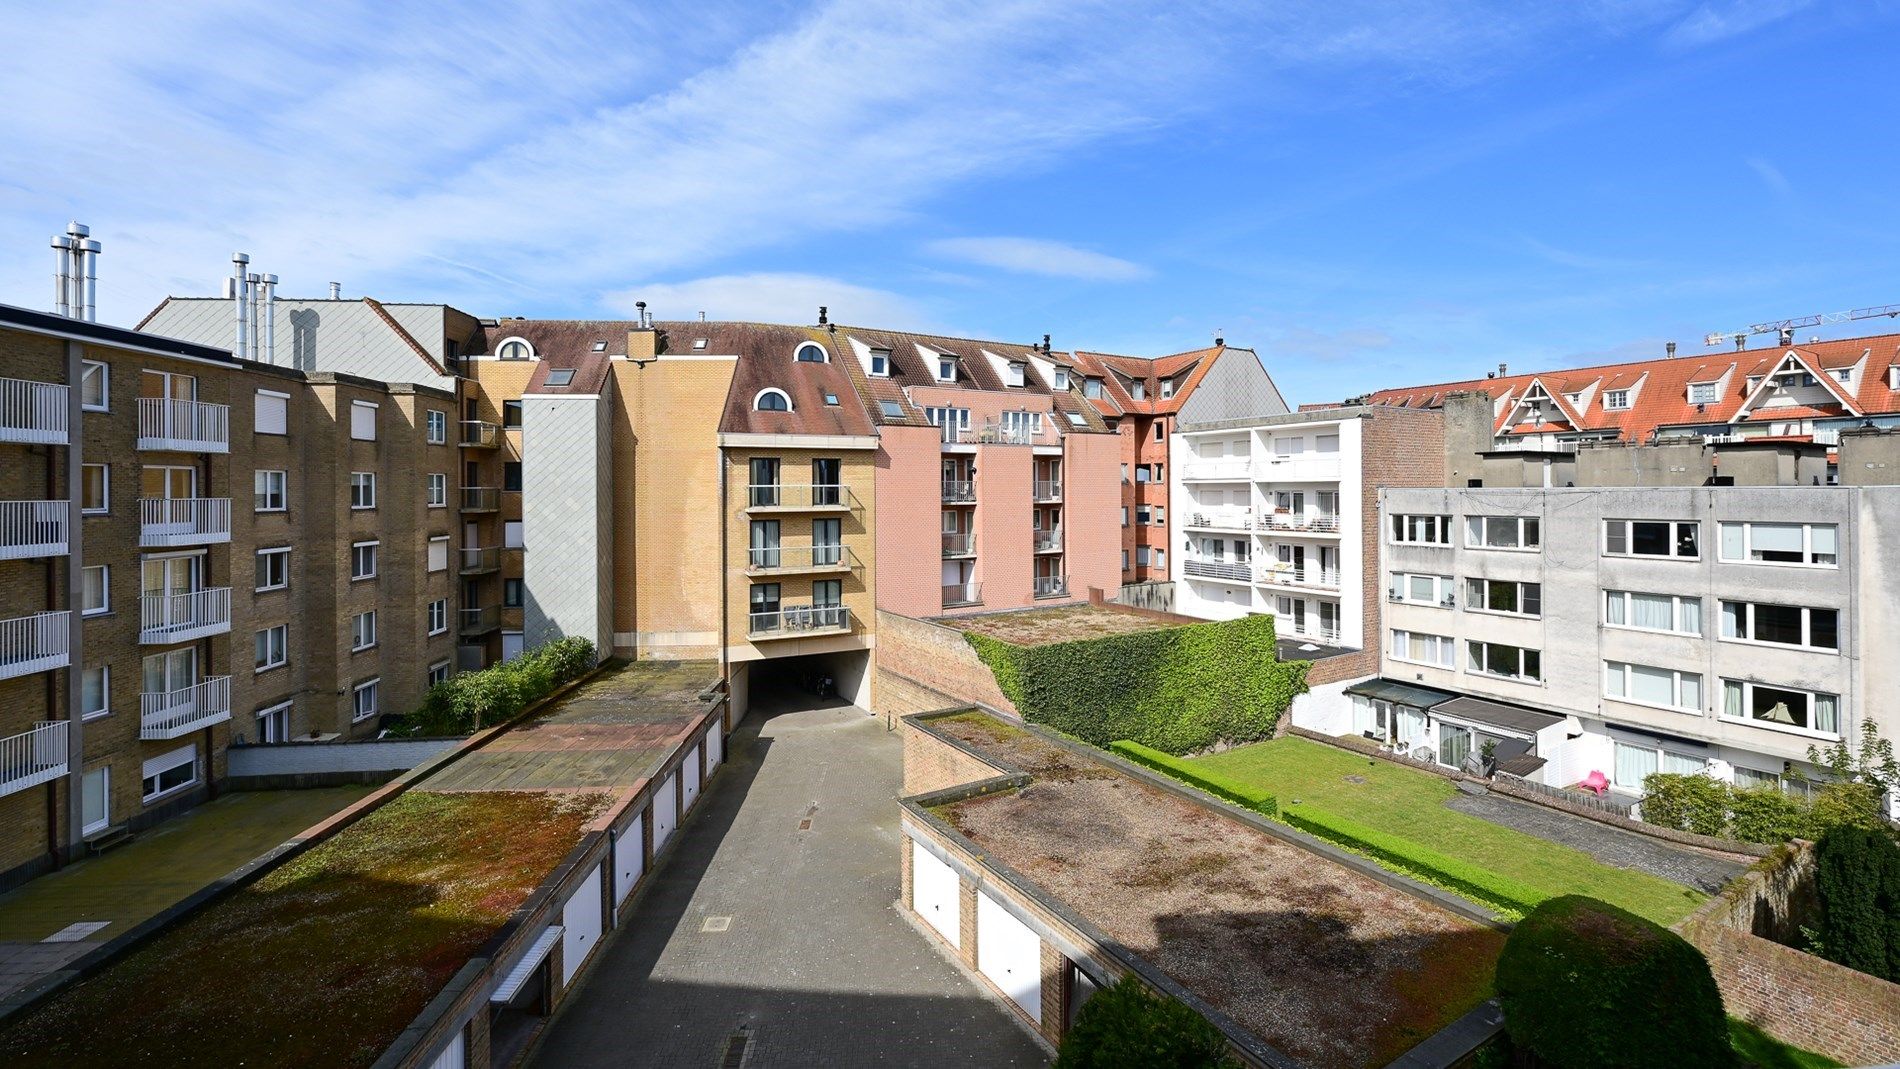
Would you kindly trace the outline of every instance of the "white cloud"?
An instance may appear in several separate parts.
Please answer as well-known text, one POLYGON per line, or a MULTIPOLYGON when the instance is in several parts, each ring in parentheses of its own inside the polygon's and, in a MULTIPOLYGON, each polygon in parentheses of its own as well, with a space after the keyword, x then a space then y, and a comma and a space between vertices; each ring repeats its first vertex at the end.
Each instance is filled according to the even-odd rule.
POLYGON ((934 255, 1013 272, 1076 279, 1106 281, 1127 281, 1148 276, 1148 270, 1130 261, 1055 241, 1018 237, 968 237, 936 240, 926 244, 925 251, 934 255))
POLYGON ((1792 184, 1783 172, 1769 161, 1755 157, 1749 157, 1745 162, 1762 180, 1771 191, 1782 197, 1791 196, 1794 192, 1792 184))
POLYGON ((915 330, 923 315, 914 303, 897 294, 817 275, 790 273, 756 273, 706 277, 679 282, 651 283, 609 294, 605 302, 613 309, 630 317, 636 312, 635 301, 645 301, 649 312, 657 319, 692 320, 702 311, 709 318, 792 324, 815 323, 819 305, 827 306, 832 322, 862 325, 900 326, 915 330))
POLYGON ((1669 43, 1686 47, 1705 45, 1747 33, 1782 19, 1808 6, 1813 0, 1730 0, 1725 3, 1704 3, 1668 31, 1666 39, 1669 43))

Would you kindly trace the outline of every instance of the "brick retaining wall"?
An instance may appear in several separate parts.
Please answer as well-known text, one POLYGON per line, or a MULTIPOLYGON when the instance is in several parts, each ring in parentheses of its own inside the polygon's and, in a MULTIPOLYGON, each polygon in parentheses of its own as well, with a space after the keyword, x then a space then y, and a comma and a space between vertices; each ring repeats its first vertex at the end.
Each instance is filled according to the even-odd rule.
MULTIPOLYGON (((892 673, 914 685, 950 697, 953 701, 936 703, 928 708, 974 703, 1015 715, 1020 714, 997 686, 992 671, 980 660, 960 630, 880 610, 876 613, 880 686, 889 682, 892 673)), ((878 712, 891 711, 880 696, 874 696, 878 712)), ((900 684, 895 690, 899 699, 908 693, 900 684)))
POLYGON ((1700 926, 1690 939, 1707 955, 1729 1014, 1750 1021, 1778 1038, 1851 1065, 1880 1065, 1900 1061, 1900 986, 1768 940, 1713 924, 1700 926))

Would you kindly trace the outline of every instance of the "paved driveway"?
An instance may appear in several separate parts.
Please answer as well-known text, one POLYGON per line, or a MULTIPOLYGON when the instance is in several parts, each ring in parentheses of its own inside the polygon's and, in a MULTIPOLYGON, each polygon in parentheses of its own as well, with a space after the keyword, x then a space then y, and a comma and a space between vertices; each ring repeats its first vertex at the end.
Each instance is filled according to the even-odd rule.
POLYGON ((1674 844, 1545 807, 1493 794, 1475 796, 1459 793, 1444 803, 1451 808, 1529 834, 1581 850, 1606 865, 1639 871, 1713 894, 1747 868, 1741 861, 1674 844))
POLYGON ((734 738, 732 759, 716 778, 626 926, 606 946, 576 995, 562 1006, 533 1055, 537 1066, 716 1066, 736 1033, 746 1034, 748 1069, 776 1066, 1042 1066, 1046 1058, 1024 1032, 896 913, 901 745, 882 720, 847 705, 761 715, 774 696, 758 694, 755 709, 734 738))

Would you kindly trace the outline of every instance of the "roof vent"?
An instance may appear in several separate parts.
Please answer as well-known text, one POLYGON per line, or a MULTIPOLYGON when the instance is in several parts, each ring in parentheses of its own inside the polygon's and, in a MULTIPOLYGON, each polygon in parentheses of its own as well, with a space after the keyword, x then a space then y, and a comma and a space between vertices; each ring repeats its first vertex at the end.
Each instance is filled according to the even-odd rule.
POLYGON ((828 306, 821 305, 818 309, 818 316, 817 323, 821 326, 829 324, 828 315, 828 306))
POLYGON ((1214 339, 1214 346, 1217 348, 1224 347, 1225 341, 1224 337, 1216 335, 1214 339))
POLYGON ((1673 341, 1668 341, 1665 346, 1666 352, 1666 358, 1675 358, 1677 351, 1677 343, 1673 341))
POLYGON ((341 283, 337 281, 333 281, 329 283, 329 300, 341 300, 341 283))
POLYGON ((1501 377, 1508 375, 1508 367, 1506 363, 1500 362, 1497 371, 1497 376, 1501 377))

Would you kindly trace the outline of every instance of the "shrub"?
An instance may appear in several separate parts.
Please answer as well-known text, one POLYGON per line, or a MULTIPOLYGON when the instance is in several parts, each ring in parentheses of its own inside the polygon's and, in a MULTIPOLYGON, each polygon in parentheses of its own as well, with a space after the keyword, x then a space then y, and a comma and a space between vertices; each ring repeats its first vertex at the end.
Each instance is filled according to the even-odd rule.
POLYGON ((1887 980, 1900 981, 1900 849, 1886 833, 1861 828, 1836 827, 1823 834, 1817 845, 1816 886, 1821 908, 1818 948, 1822 956, 1846 966, 1887 980))
POLYGON ((1237 1067, 1239 1063, 1228 1054, 1224 1036, 1204 1017, 1180 1001, 1151 992, 1136 976, 1128 974, 1084 1003, 1073 1026, 1063 1040, 1055 1064, 1056 1069, 1192 1069, 1237 1067))
POLYGON ((510 719, 560 686, 586 673, 595 665, 595 647, 588 639, 569 637, 545 644, 512 659, 479 671, 460 674, 430 688, 418 710, 402 718, 390 728, 392 734, 412 736, 461 735, 510 719))
POLYGON ((1366 855, 1394 869, 1514 915, 1527 914, 1547 897, 1544 893, 1478 866, 1445 855, 1408 840, 1307 805, 1281 809, 1281 819, 1294 827, 1325 840, 1366 855))
POLYGON ((1273 817, 1278 811, 1276 797, 1258 787, 1190 764, 1176 757, 1129 740, 1119 740, 1110 745, 1111 750, 1131 760, 1194 786, 1228 802, 1273 817))
POLYGON ((1778 844, 1797 837, 1806 837, 1813 834, 1807 803, 1774 787, 1730 789, 1731 837, 1744 841, 1766 844, 1778 844))
POLYGON ((1645 793, 1641 804, 1644 821, 1663 827, 1713 836, 1723 836, 1728 824, 1730 785, 1701 774, 1654 773, 1644 778, 1643 784, 1645 793))
POLYGON ((1259 615, 1061 643, 1024 647, 972 632, 965 635, 981 660, 991 669, 1001 690, 1025 717, 1106 749, 1113 741, 1129 739, 1173 755, 1203 749, 1218 741, 1252 741, 1267 738, 1294 697, 1304 691, 1308 662, 1278 660, 1272 616, 1259 615))
POLYGON ((1693 945, 1661 926, 1604 902, 1580 896, 1561 896, 1544 902, 1513 929, 1499 958, 1495 980, 1513 1047, 1559 1069, 1583 1069, 1734 1065, 1722 1000, 1705 957, 1693 945))

